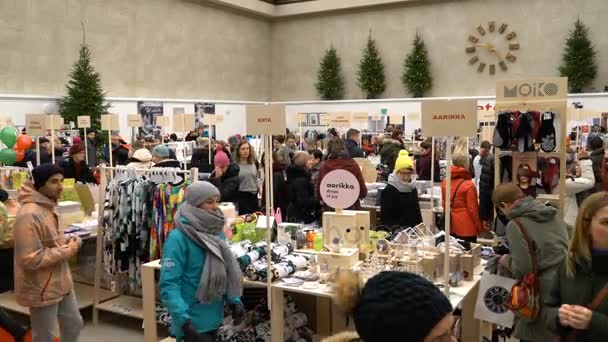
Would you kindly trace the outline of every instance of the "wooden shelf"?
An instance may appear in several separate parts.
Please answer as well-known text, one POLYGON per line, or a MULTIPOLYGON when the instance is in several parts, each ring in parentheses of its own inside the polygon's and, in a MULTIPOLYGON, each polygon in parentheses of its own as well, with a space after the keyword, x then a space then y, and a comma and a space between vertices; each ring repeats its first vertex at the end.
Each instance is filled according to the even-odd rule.
POLYGON ((109 312, 137 319, 143 320, 144 317, 143 312, 143 302, 142 298, 127 296, 124 295, 101 303, 96 306, 96 309, 107 312, 109 312))
MULTIPOLYGON (((77 298, 80 310, 93 306, 93 299, 94 287, 86 284, 75 283, 74 288, 77 298)), ((29 315, 29 309, 20 305, 16 301, 16 295, 12 292, 6 292, 1 294, 0 295, 0 307, 4 308, 10 311, 19 313, 25 315, 29 315)), ((99 289, 100 300, 108 300, 117 296, 108 290, 99 289)))
POLYGON ((164 339, 159 342, 175 342, 176 340, 176 339, 172 337, 168 337, 164 339))

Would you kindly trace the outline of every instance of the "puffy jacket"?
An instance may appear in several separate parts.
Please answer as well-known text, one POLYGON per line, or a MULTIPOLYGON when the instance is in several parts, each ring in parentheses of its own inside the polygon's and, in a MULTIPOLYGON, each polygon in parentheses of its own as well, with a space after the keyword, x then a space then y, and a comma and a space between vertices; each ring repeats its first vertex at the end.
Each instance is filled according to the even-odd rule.
POLYGON ((578 212, 578 205, 576 197, 577 194, 593 188, 595 184, 592 162, 590 159, 583 159, 578 162, 581 169, 581 176, 573 179, 571 178, 566 178, 565 185, 566 198, 565 199, 565 212, 564 221, 569 225, 573 227, 575 226, 576 219, 578 212))
MULTIPOLYGON (((594 274, 591 265, 587 262, 577 263, 574 277, 568 276, 566 272, 566 259, 564 259, 558 274, 553 282, 550 292, 544 299, 543 317, 545 323, 552 332, 562 338, 562 341, 566 341, 566 337, 572 332, 572 328, 568 327, 564 327, 560 324, 558 312, 562 304, 585 306, 592 302, 599 290, 608 283, 608 274, 594 274)), ((608 301, 604 300, 602 304, 593 312, 589 329, 582 331, 578 331, 574 342, 585 342, 608 341, 608 301)), ((608 265, 602 265, 604 269, 608 269, 608 265)))
POLYGON ((334 170, 341 169, 351 173, 358 179, 360 188, 359 197, 355 203, 349 208, 342 208, 345 209, 350 209, 357 210, 361 208, 359 200, 363 198, 367 195, 367 188, 359 165, 351 158, 343 157, 339 158, 327 160, 322 163, 315 186, 315 193, 317 198, 320 198, 320 185, 326 174, 334 170))
POLYGON ((15 217, 17 206, 15 205, 7 207, 4 203, 0 202, 0 249, 12 248, 14 245, 14 231, 15 217))
POLYGON ((400 150, 403 149, 403 144, 399 141, 394 139, 386 138, 382 142, 382 147, 380 153, 381 159, 381 163, 388 166, 390 173, 394 170, 396 160, 398 156, 400 150))
POLYGON ((240 303, 240 298, 232 298, 225 300, 219 298, 209 304, 203 304, 198 301, 196 295, 205 263, 207 251, 193 241, 180 230, 176 229, 169 234, 164 247, 159 286, 161 299, 166 306, 172 319, 171 328, 171 335, 176 336, 178 342, 182 340, 183 334, 182 327, 186 321, 190 320, 201 333, 212 331, 217 329, 224 318, 224 304, 240 303))
POLYGON ((57 204, 46 196, 35 190, 32 184, 27 183, 21 189, 18 200, 22 205, 17 214, 14 231, 15 251, 15 290, 18 304, 27 307, 41 307, 54 304, 60 301, 73 290, 73 283, 68 263, 69 253, 63 233, 59 230, 58 215, 55 208, 57 204))
POLYGON ((423 222, 420 209, 417 190, 415 187, 409 184, 403 184, 401 191, 391 184, 389 179, 389 184, 382 190, 380 200, 380 213, 382 224, 391 227, 395 226, 404 227, 413 227, 423 222))
MULTIPOLYGON (((484 231, 484 229, 478 213, 479 209, 477 190, 474 183, 471 178, 469 170, 458 166, 452 166, 451 173, 451 191, 450 195, 451 205, 451 221, 450 230, 451 234, 463 237, 470 237, 475 236, 484 231)), ((441 183, 442 193, 442 205, 445 212, 446 192, 446 179, 441 183)))
POLYGON ((238 164, 232 163, 228 167, 226 171, 221 177, 217 177, 211 176, 210 181, 213 184, 220 190, 221 198, 221 202, 231 202, 236 203, 239 190, 240 181, 239 174, 240 169, 238 164))
MULTIPOLYGON (((194 149, 191 159, 191 167, 195 167, 199 169, 199 173, 212 173, 214 169, 214 154, 212 153, 210 161, 209 160, 209 151, 208 146, 204 148, 198 148, 194 149)), ((228 152, 227 157, 228 155, 230 159, 230 155, 228 152)))
MULTIPOLYGON (((430 181, 431 179, 431 159, 432 155, 430 154, 420 156, 417 161, 416 164, 417 179, 421 180, 430 181)), ((433 177, 434 182, 440 182, 440 169, 439 162, 435 159, 434 172, 434 179, 433 177)))
POLYGON ((286 169, 287 181, 286 179, 288 197, 289 201, 287 207, 287 219, 294 222, 313 223, 317 218, 317 212, 319 208, 318 203, 315 199, 314 192, 314 186, 312 182, 310 171, 304 167, 295 165, 291 165, 286 169))
POLYGON ((350 139, 346 139, 344 143, 345 146, 351 158, 363 158, 364 156, 363 151, 354 140, 350 139))
MULTIPOLYGON (((520 279, 528 272, 533 271, 527 242, 513 220, 517 220, 526 230, 530 238, 537 245, 537 259, 541 300, 549 295, 561 264, 566 257, 568 241, 567 227, 555 207, 547 206, 529 196, 518 201, 507 215, 509 222, 506 228, 506 235, 510 250, 508 258, 509 269, 515 279, 520 279)), ((532 320, 515 315, 514 336, 519 339, 534 341, 554 341, 554 336, 548 329, 541 317, 532 320)))

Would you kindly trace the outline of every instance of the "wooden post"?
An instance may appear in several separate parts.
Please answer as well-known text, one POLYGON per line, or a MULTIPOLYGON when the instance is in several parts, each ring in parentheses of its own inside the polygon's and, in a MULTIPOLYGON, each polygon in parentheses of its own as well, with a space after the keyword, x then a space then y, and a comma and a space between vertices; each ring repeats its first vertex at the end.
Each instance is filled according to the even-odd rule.
POLYGON ((435 137, 430 138, 432 142, 431 151, 431 211, 435 208, 434 193, 434 185, 436 180, 434 179, 435 159, 435 137))
POLYGON ((50 122, 51 128, 50 126, 51 138, 51 149, 52 163, 55 164, 55 152, 54 133, 54 125, 53 120, 54 116, 52 113, 50 116, 50 122))
POLYGON ((40 138, 38 135, 36 138, 36 166, 40 165, 40 138))
POLYGON ((267 284, 268 292, 267 290, 268 310, 272 311, 272 304, 273 298, 271 289, 272 285, 271 260, 272 262, 271 251, 271 234, 270 219, 272 207, 272 153, 272 136, 262 136, 265 151, 264 156, 264 175, 265 179, 264 186, 265 197, 266 215, 266 230, 267 252, 267 284))
POLYGON ((95 267, 94 280, 93 303, 93 322, 96 326, 98 322, 98 313, 97 306, 99 303, 99 294, 101 278, 102 266, 103 231, 103 214, 107 177, 106 173, 108 169, 104 165, 99 168, 100 172, 100 184, 98 196, 98 222, 96 242, 96 254, 95 267))
POLYGON ((445 239, 444 262, 444 291, 445 295, 449 298, 449 252, 450 231, 451 217, 451 182, 451 169, 452 163, 451 159, 452 151, 452 138, 448 137, 446 149, 446 183, 445 214, 445 239))
POLYGON ((84 136, 85 154, 85 161, 88 167, 89 163, 88 150, 87 134, 87 130, 88 129, 84 128, 84 136))

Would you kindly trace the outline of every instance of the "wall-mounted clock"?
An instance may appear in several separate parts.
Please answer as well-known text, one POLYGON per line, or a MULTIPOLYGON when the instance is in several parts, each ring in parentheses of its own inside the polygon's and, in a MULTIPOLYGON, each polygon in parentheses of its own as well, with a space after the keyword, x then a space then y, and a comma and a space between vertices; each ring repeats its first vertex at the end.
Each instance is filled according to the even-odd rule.
POLYGON ((520 45, 517 40, 517 34, 513 31, 509 30, 508 24, 502 23, 498 28, 493 20, 487 23, 487 28, 482 25, 477 26, 475 33, 468 36, 468 45, 465 50, 467 54, 471 55, 468 62, 471 65, 477 65, 477 71, 480 73, 485 72, 486 66, 490 75, 495 75, 497 67, 505 73, 508 69, 507 63, 515 63, 517 59, 514 53, 520 49, 520 45))

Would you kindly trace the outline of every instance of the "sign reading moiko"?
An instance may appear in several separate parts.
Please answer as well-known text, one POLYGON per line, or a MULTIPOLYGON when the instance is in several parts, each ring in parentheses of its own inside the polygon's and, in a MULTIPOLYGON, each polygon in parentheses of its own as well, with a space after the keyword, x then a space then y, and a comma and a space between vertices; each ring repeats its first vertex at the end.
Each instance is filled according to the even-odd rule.
POLYGON ((320 196, 324 203, 335 209, 346 209, 353 205, 359 199, 360 186, 356 177, 351 173, 345 170, 337 169, 326 174, 323 178, 320 185, 320 196))
POLYGON ((442 136, 465 137, 476 135, 477 129, 477 100, 462 99, 464 100, 444 100, 422 101, 421 129, 424 135, 436 137, 442 136))
POLYGON ((563 77, 544 77, 539 78, 520 80, 497 81, 496 90, 496 100, 501 102, 534 100, 535 101, 542 100, 546 101, 567 98, 567 78, 563 77))
POLYGON ((286 122, 285 105, 281 104, 274 104, 270 105, 246 105, 246 133, 249 135, 284 135, 286 132, 286 122))

